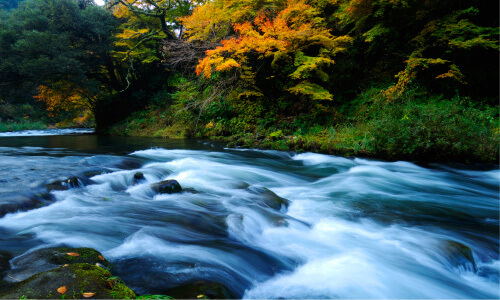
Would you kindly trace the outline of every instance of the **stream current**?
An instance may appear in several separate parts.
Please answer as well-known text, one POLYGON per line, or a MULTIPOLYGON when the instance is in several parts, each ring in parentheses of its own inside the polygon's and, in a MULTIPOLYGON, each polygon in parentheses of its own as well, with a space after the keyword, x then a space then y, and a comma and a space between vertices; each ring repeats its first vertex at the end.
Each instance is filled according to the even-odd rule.
POLYGON ((499 298, 499 187, 500 173, 498 165, 417 164, 409 162, 391 162, 308 153, 299 154, 275 151, 228 149, 209 143, 90 135, 85 131, 54 130, 0 134, 0 250, 16 256, 41 248, 58 246, 91 247, 100 251, 115 267, 115 271, 137 294, 161 293, 170 287, 201 280, 223 283, 237 298, 443 299, 499 298), (149 185, 165 179, 176 179, 186 191, 180 194, 156 194, 149 185), (80 186, 67 190, 47 192, 46 184, 71 177, 79 177, 80 186), (146 180, 133 180, 136 172, 142 172, 146 180))

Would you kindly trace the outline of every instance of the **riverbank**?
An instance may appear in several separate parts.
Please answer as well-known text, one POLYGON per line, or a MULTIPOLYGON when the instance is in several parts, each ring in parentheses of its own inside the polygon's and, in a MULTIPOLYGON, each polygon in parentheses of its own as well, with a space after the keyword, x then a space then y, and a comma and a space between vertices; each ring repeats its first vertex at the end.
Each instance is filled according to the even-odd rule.
MULTIPOLYGON (((350 105, 340 109, 330 108, 318 104, 306 114, 284 114, 274 113, 270 118, 267 112, 260 110, 260 115, 250 111, 229 115, 219 109, 216 114, 207 110, 196 113, 171 102, 169 106, 151 106, 145 110, 136 112, 125 120, 109 128, 106 133, 111 135, 128 136, 140 136, 176 139, 191 138, 210 139, 224 142, 229 147, 235 147, 304 152, 313 152, 345 156, 358 156, 394 160, 400 160, 438 162, 457 162, 472 163, 476 162, 499 163, 499 151, 498 142, 500 138, 498 107, 474 104, 467 98, 444 99, 440 96, 430 96, 411 91, 396 101, 387 101, 383 96, 381 90, 371 89, 362 94, 352 101, 356 105, 350 105)), ((236 100, 227 105, 237 106, 236 100)))
POLYGON ((89 112, 85 110, 80 112, 63 112, 53 115, 47 111, 45 106, 40 105, 18 104, 8 104, 0 102, 0 132, 9 132, 29 130, 35 130, 73 128, 91 128, 96 126, 93 118, 89 112))
POLYGON ((67 129, 79 129, 83 128, 92 129, 92 127, 87 126, 83 126, 80 124, 74 123, 76 124, 68 124, 65 126, 61 126, 61 124, 48 124, 41 121, 27 121, 25 122, 6 122, 4 123, 0 122, 0 133, 17 132, 25 131, 40 130, 44 130, 67 129))
POLYGON ((49 127, 48 125, 43 123, 44 122, 38 122, 27 121, 23 122, 0 122, 0 132, 20 131, 27 130, 40 130, 45 129, 49 127))

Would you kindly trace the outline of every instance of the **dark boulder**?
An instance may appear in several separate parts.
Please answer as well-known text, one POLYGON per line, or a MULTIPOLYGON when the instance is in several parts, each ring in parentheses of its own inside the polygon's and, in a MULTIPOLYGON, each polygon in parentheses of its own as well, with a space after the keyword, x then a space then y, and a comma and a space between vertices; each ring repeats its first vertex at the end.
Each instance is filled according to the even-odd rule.
POLYGON ((86 263, 94 265, 99 264, 106 267, 109 266, 109 262, 103 257, 101 253, 91 248, 46 248, 33 251, 15 258, 12 261, 13 269, 8 272, 7 281, 20 281, 30 277, 38 273, 46 271, 67 264, 86 263))
POLYGON ((178 193, 182 192, 182 188, 179 183, 175 180, 166 180, 157 183, 151 184, 151 188, 157 193, 161 193, 159 194, 165 193, 167 194, 178 193))
POLYGON ((233 299, 234 297, 227 288, 223 285, 219 283, 207 281, 199 281, 191 283, 185 284, 180 286, 171 288, 165 291, 165 294, 176 299, 195 299, 199 298, 218 299, 233 299))
POLYGON ((86 298, 103 299, 136 299, 135 293, 123 283, 115 277, 108 271, 100 267, 85 263, 77 263, 63 266, 37 274, 21 282, 6 292, 0 295, 1 299, 18 299, 22 297, 30 299, 82 299, 86 298))
POLYGON ((68 190, 68 189, 81 187, 82 185, 86 185, 91 183, 91 180, 87 178, 74 176, 67 178, 67 179, 54 181, 50 183, 45 185, 45 188, 49 191, 54 191, 68 190))
POLYGON ((137 169, 141 167, 143 163, 140 160, 132 158, 123 158, 122 160, 118 162, 114 162, 111 166, 124 170, 130 170, 137 169))
POLYGON ((145 180, 144 174, 141 172, 136 172, 133 177, 134 181, 135 185, 136 184, 144 180, 145 180))

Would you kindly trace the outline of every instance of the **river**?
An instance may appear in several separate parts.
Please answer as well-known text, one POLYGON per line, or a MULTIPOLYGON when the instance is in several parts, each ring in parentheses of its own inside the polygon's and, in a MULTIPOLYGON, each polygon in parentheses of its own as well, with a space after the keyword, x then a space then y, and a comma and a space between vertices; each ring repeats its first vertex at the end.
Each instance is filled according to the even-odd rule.
POLYGON ((198 280, 221 282, 237 297, 257 298, 426 299, 499 298, 499 187, 500 173, 498 165, 417 164, 409 162, 391 162, 308 153, 299 154, 275 151, 226 149, 216 144, 185 140, 168 140, 99 136, 80 131, 49 130, 0 135, 0 249, 16 256, 35 249, 55 246, 92 247, 102 252, 115 266, 117 274, 137 293, 160 293, 169 287, 198 280), (149 185, 165 179, 176 179, 186 191, 180 194, 155 194, 149 185), (67 190, 46 192, 45 184, 77 175, 82 186, 67 190), (136 182, 133 175, 142 171, 146 180, 136 182), (279 204, 282 197, 289 205, 279 204))

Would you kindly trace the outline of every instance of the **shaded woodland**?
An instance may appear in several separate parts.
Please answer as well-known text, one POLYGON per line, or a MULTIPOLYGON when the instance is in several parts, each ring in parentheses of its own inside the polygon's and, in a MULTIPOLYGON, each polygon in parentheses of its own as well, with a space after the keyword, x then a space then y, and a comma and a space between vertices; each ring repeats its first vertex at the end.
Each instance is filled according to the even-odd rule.
POLYGON ((326 0, 225 0, 203 1, 175 0, 109 0, 102 7, 89 0, 3 0, 0 4, 0 129, 8 130, 14 124, 57 124, 61 126, 95 126, 99 132, 124 135, 140 135, 173 138, 205 138, 220 139, 232 146, 256 147, 404 159, 479 161, 497 161, 499 132, 498 91, 499 78, 498 3, 494 1, 326 0))

